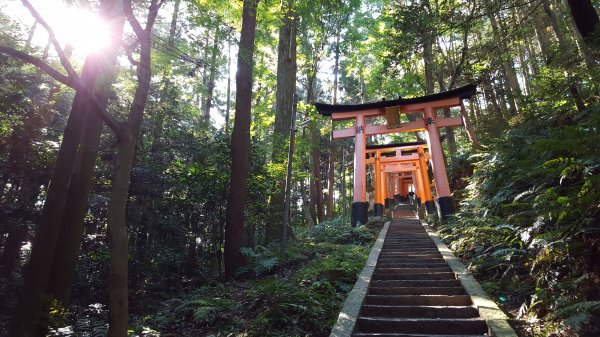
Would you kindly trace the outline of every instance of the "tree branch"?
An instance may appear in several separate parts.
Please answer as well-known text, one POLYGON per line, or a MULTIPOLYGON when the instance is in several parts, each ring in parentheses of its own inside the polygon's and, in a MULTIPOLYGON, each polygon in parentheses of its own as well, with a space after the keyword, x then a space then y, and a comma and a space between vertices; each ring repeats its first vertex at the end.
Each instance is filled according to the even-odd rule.
POLYGON ((11 47, 5 46, 0 45, 0 53, 19 59, 32 65, 38 68, 57 81, 66 85, 72 88, 76 88, 76 81, 80 78, 77 76, 74 78, 63 74, 54 69, 53 67, 39 58, 20 51, 11 47))
POLYGON ((94 109, 92 109, 99 117, 116 135, 119 138, 123 137, 125 130, 126 130, 124 122, 118 120, 118 119, 111 115, 104 109, 102 104, 98 100, 94 93, 90 91, 86 86, 80 86, 89 96, 94 106, 94 109))
POLYGON ((30 0, 22 0, 23 5, 27 8, 35 19, 45 28, 48 33, 50 40, 54 46, 59 58, 62 65, 66 71, 70 78, 75 78, 79 77, 77 73, 68 59, 63 49, 61 48, 53 30, 44 19, 37 11, 29 1, 30 0))
POLYGON ((144 30, 139 22, 133 13, 131 0, 126 0, 128 1, 125 1, 124 11, 126 15, 128 21, 139 41, 142 39, 144 34, 144 30))

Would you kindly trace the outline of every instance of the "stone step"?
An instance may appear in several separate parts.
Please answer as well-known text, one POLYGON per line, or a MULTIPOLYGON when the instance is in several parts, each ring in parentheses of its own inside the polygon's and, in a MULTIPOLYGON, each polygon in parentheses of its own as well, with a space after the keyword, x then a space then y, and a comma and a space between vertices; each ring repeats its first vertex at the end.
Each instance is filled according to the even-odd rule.
POLYGON ((420 246, 412 245, 394 245, 386 246, 388 245, 383 245, 382 250, 382 252, 400 252, 421 251, 427 250, 432 251, 436 251, 437 247, 433 245, 418 245, 420 246))
POLYGON ((372 305, 363 305, 361 309, 361 315, 367 317, 378 317, 417 318, 474 318, 479 317, 478 309, 470 306, 394 306, 372 305))
POLYGON ((452 270, 449 266, 443 267, 425 267, 411 268, 407 268, 391 267, 383 266, 375 269, 375 273, 399 275, 412 274, 435 273, 452 272, 452 270))
POLYGON ((434 242, 429 238, 427 237, 419 239, 413 238, 400 238, 388 240, 385 241, 384 244, 430 244, 434 242))
POLYGON ((408 258, 388 257, 384 257, 379 260, 379 262, 398 263, 424 263, 422 264, 431 263, 445 263, 445 260, 442 258, 430 258, 424 259, 408 258))
POLYGON ((381 305, 404 306, 413 306, 417 305, 430 306, 470 306, 472 303, 470 296, 466 295, 367 295, 364 302, 369 305, 381 305))
POLYGON ((443 268, 448 267, 448 264, 444 262, 436 263, 393 263, 382 261, 380 261, 377 265, 378 267, 383 268, 443 268))
POLYGON ((458 279, 452 279, 450 280, 372 280, 370 284, 371 287, 458 287, 463 286, 458 279))
POLYGON ((428 251, 414 252, 407 252, 383 251, 380 253, 380 257, 393 257, 416 258, 425 258, 429 257, 434 258, 441 258, 442 254, 437 251, 431 250, 433 251, 427 252, 428 251))
POLYGON ((427 253, 434 252, 438 252, 437 247, 423 248, 393 248, 386 247, 386 249, 382 249, 382 252, 386 252, 405 253, 421 253, 425 252, 427 253))
POLYGON ((413 334, 391 333, 380 333, 377 332, 373 333, 353 333, 352 336, 355 337, 490 337, 482 334, 480 335, 446 335, 434 334, 436 335, 428 334, 413 334))
POLYGON ((381 318, 359 317, 358 322, 359 332, 387 332, 417 334, 446 334, 455 335, 459 334, 466 335, 482 335, 487 333, 488 329, 485 321, 478 319, 429 319, 407 318, 381 318))
POLYGON ((449 272, 443 272, 441 273, 434 273, 412 274, 397 275, 391 274, 382 274, 374 273, 372 279, 377 280, 441 280, 456 279, 455 273, 449 272))
POLYGON ((463 287, 369 287, 368 293, 372 295, 465 295, 466 293, 463 287))
POLYGON ((409 241, 401 242, 403 241, 391 242, 385 242, 383 243, 383 247, 435 247, 435 244, 430 240, 425 241, 421 242, 409 241))

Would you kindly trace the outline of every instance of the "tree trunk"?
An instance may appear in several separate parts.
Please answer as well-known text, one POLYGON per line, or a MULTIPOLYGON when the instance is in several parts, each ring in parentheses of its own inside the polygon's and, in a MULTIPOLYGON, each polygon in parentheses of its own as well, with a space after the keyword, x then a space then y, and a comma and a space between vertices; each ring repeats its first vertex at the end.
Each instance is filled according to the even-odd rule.
MULTIPOLYGON (((126 337, 128 329, 128 239, 126 223, 126 210, 131 172, 135 156, 135 149, 150 86, 151 76, 151 37, 153 25, 159 9, 156 0, 152 0, 145 28, 138 27, 139 31, 135 31, 140 45, 140 58, 137 67, 137 75, 138 83, 130 109, 126 125, 123 131, 118 136, 118 151, 115 162, 112 191, 107 213, 108 230, 110 243, 111 261, 109 276, 109 322, 108 337, 126 337)), ((138 22, 130 12, 129 22, 138 22)))
POLYGON ((533 22, 535 31, 540 48, 542 53, 545 57, 546 62, 550 62, 553 58, 554 53, 553 52, 550 37, 547 31, 548 24, 545 19, 545 15, 540 12, 542 11, 538 8, 534 10, 533 17, 533 22))
POLYGON ((315 215, 317 220, 317 223, 324 219, 323 194, 321 167, 321 154, 319 140, 320 133, 317 124, 317 120, 311 122, 310 132, 311 134, 311 160, 310 160, 313 182, 313 198, 312 202, 314 206, 312 209, 316 211, 315 215))
POLYGON ((340 55, 340 35, 338 31, 338 35, 336 36, 335 47, 334 45, 335 50, 334 61, 334 68, 333 72, 334 76, 333 91, 333 104, 337 104, 338 92, 339 63, 340 55))
POLYGON ((599 17, 593 5, 591 0, 567 0, 570 10, 572 16, 575 22, 576 27, 585 41, 589 43, 589 39, 597 29, 600 22, 599 17))
MULTIPOLYGON (((502 58, 501 63, 501 72, 504 78, 506 98, 510 107, 510 111, 511 115, 515 115, 518 110, 517 98, 516 97, 521 95, 521 93, 518 81, 514 67, 514 63, 511 56, 508 58, 502 58)), ((503 41, 502 37, 507 29, 501 29, 496 18, 497 13, 488 15, 495 38, 500 41, 503 41)), ((501 43, 502 50, 501 52, 508 55, 511 55, 510 51, 505 42, 501 43)))
POLYGON ((434 75, 434 69, 433 49, 432 51, 434 41, 433 36, 426 36, 424 41, 423 52, 424 68, 426 83, 426 94, 433 94, 435 90, 434 85, 435 78, 434 75))
POLYGON ((304 182, 304 180, 300 181, 301 186, 300 186, 302 202, 302 208, 306 222, 306 226, 311 229, 315 224, 313 220, 313 216, 310 209, 310 203, 308 199, 306 197, 306 190, 304 182))
POLYGON ((327 204, 327 218, 331 219, 335 216, 334 203, 334 194, 335 172, 335 157, 337 153, 334 141, 333 139, 330 139, 330 148, 328 164, 328 181, 327 185, 328 189, 327 204))
POLYGON ((209 77, 207 87, 207 92, 204 107, 204 117, 208 123, 210 121, 210 110, 212 106, 215 84, 215 79, 217 71, 216 60, 219 52, 220 34, 219 26, 217 25, 214 35, 213 40, 213 44, 211 52, 210 64, 209 77))
POLYGON ((78 160, 71 179, 67 195, 65 212, 64 210, 59 236, 62 243, 56 247, 47 291, 64 306, 68 304, 73 280, 75 275, 75 269, 83 232, 84 219, 87 209, 87 203, 92 184, 93 174, 103 126, 102 122, 96 114, 90 114, 87 119, 83 139, 77 154, 78 160))
POLYGON ((567 55, 570 53, 571 49, 568 42, 567 38, 565 36, 558 18, 547 0, 542 0, 543 9, 545 13, 549 19, 558 41, 559 49, 563 54, 567 55))
MULTIPOLYGON (((283 18, 279 33, 277 80, 276 92, 274 134, 272 158, 273 164, 279 164, 283 166, 286 160, 289 143, 289 136, 294 96, 296 90, 297 56, 297 44, 296 39, 297 21, 294 17, 294 0, 287 0, 282 3, 283 18)), ((284 213, 285 193, 285 179, 283 176, 274 183, 274 190, 269 202, 269 220, 266 225, 266 231, 265 235, 266 243, 281 239, 281 232, 284 213)))
POLYGON ((21 247, 23 243, 27 236, 27 227, 22 225, 14 225, 8 232, 8 236, 5 244, 3 248, 2 253, 0 260, 0 278, 9 278, 17 264, 21 247))
POLYGON ((240 251, 244 232, 244 210, 246 195, 249 164, 252 90, 252 73, 255 35, 256 31, 256 17, 258 0, 244 0, 243 5, 242 27, 237 65, 236 88, 236 112, 231 143, 231 171, 226 218, 225 247, 224 251, 225 277, 232 278, 243 264, 243 257, 240 251))
MULTIPOLYGON (((85 91, 94 92, 95 80, 100 76, 107 78, 107 70, 114 66, 116 59, 114 53, 89 55, 82 69, 81 82, 88 90, 77 91, 73 101, 70 114, 55 164, 51 181, 47 194, 33 244, 29 262, 24 273, 23 295, 16 308, 9 330, 9 336, 31 336, 45 330, 46 320, 44 312, 45 300, 49 297, 46 293, 53 260, 60 231, 69 184, 82 134, 83 126, 88 115, 93 114, 89 96, 85 91)), ((113 35, 112 47, 119 43, 124 22, 124 18, 120 10, 120 0, 105 0, 101 2, 100 13, 104 16, 110 18, 113 35)), ((100 97, 100 104, 104 103, 100 97)))

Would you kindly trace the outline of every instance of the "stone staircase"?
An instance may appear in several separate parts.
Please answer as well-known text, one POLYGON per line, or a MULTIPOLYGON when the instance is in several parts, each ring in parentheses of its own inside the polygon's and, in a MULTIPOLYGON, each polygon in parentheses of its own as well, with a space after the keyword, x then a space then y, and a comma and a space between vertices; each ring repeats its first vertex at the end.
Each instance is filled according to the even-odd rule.
POLYGON ((488 335, 488 327, 485 320, 480 318, 478 310, 474 307, 471 299, 452 270, 445 261, 437 247, 408 205, 400 205, 394 213, 394 219, 390 224, 355 325, 351 336, 360 337, 376 336, 399 337, 409 337, 432 336, 436 337, 481 336, 488 335))

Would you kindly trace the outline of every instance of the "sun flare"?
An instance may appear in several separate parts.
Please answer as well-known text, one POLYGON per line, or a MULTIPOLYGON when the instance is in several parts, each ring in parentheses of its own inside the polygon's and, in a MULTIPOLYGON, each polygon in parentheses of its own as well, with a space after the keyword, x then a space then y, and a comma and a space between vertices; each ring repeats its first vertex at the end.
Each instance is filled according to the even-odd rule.
POLYGON ((64 42, 69 44, 78 52, 86 55, 90 53, 98 51, 109 46, 110 42, 109 30, 107 25, 96 15, 88 11, 75 8, 70 8, 69 13, 56 27, 58 36, 63 36, 64 42))
MULTIPOLYGON (((52 29, 58 41, 63 48, 68 44, 72 49, 74 54, 78 57, 84 57, 90 53, 97 52, 109 47, 111 41, 110 26, 99 17, 98 15, 88 8, 75 5, 68 5, 64 0, 30 0, 31 4, 52 29)), ((8 13, 17 21, 21 22, 26 26, 30 27, 33 23, 33 16, 20 1, 12 0, 0 5, 8 13)), ((44 29, 38 26, 34 31, 32 38, 32 42, 39 46, 43 46, 47 44, 48 40, 48 36, 44 29)))
POLYGON ((72 7, 62 8, 58 17, 53 19, 51 24, 55 32, 58 39, 62 42, 71 46, 79 54, 85 55, 99 51, 109 46, 110 42, 110 37, 108 25, 96 15, 86 10, 72 7))

